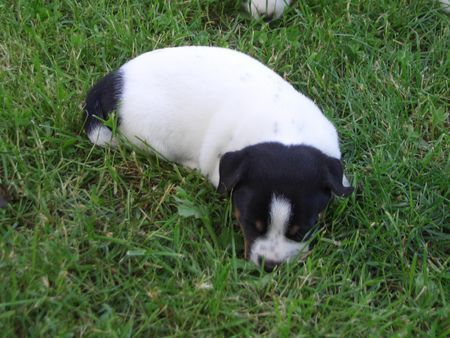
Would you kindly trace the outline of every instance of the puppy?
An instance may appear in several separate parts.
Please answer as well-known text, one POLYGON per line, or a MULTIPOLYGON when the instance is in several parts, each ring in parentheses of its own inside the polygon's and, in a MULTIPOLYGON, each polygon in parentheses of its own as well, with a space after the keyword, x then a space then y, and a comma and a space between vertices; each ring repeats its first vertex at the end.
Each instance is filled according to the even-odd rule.
POLYGON ((282 262, 308 250, 305 237, 314 225, 320 212, 325 208, 332 195, 347 196, 353 191, 343 173, 338 138, 335 128, 312 101, 294 89, 289 83, 258 61, 238 51, 212 47, 177 47, 157 50, 140 55, 98 82, 88 93, 85 105, 86 120, 85 127, 89 139, 96 145, 114 145, 117 141, 110 130, 100 122, 107 119, 110 112, 116 110, 118 117, 118 131, 133 144, 143 147, 149 146, 167 159, 201 171, 221 193, 232 193, 232 201, 237 219, 241 226, 245 237, 246 256, 269 271, 282 262))
POLYGON ((244 6, 247 11, 256 19, 263 18, 267 21, 269 21, 273 19, 277 19, 281 17, 285 9, 291 2, 291 0, 248 0, 244 2, 244 6))

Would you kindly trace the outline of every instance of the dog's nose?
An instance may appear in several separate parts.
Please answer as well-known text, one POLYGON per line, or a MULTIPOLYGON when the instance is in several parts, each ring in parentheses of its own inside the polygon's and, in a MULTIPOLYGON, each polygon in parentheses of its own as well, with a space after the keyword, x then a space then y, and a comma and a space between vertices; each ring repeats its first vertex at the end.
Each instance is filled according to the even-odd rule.
POLYGON ((277 266, 281 263, 279 262, 265 259, 261 256, 258 257, 258 262, 260 266, 264 266, 263 267, 266 272, 272 272, 275 268, 277 266))

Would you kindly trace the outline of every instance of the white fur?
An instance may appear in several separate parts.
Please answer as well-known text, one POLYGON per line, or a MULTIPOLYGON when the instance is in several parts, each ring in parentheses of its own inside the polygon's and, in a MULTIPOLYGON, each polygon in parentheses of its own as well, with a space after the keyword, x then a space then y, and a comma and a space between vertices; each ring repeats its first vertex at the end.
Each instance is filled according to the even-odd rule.
POLYGON ((285 9, 291 2, 291 0, 249 0, 244 3, 246 9, 253 17, 257 19, 261 17, 270 17, 274 19, 281 17, 285 9))
POLYGON ((279 263, 288 260, 299 253, 310 250, 308 244, 304 242, 297 242, 290 240, 285 236, 292 210, 291 203, 285 198, 273 195, 270 207, 270 223, 266 235, 255 240, 252 246, 250 254, 250 259, 259 266, 260 257, 267 261, 275 262, 279 263))
POLYGON ((441 0, 439 1, 441 4, 442 8, 445 12, 450 13, 450 1, 448 0, 441 0))
POLYGON ((178 47, 158 50, 143 54, 123 65, 120 70, 123 76, 123 91, 120 99, 119 110, 120 119, 119 130, 128 140, 137 145, 142 146, 146 143, 166 158, 192 168, 198 168, 217 187, 219 180, 219 161, 222 154, 262 142, 279 142, 286 145, 302 144, 313 146, 329 156, 339 159, 341 157, 336 129, 312 101, 294 89, 289 83, 258 61, 242 53, 228 49, 209 47, 178 47))
POLYGON ((350 187, 351 185, 346 176, 344 175, 343 174, 342 185, 345 187, 350 187))
POLYGON ((92 143, 93 143, 100 146, 104 146, 109 144, 114 146, 116 143, 115 139, 113 137, 111 130, 102 125, 98 125, 88 133, 88 137, 92 143))

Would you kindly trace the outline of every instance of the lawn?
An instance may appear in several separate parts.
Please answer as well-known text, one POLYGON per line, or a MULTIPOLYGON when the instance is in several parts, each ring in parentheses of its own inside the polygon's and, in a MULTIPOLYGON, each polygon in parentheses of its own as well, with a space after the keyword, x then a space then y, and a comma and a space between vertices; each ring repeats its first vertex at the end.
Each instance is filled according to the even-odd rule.
POLYGON ((434 1, 394 0, 352 1, 296 0, 281 19, 270 24, 253 20, 242 12, 238 1, 50 1, 1 1, 0 6, 0 188, 7 191, 9 203, 0 213, 0 336, 87 337, 162 336, 270 336, 279 337, 302 336, 407 336, 446 337, 450 334, 449 137, 449 18, 434 1), (123 145, 116 149, 95 148, 89 143, 82 129, 83 101, 89 87, 108 72, 140 53, 162 47, 181 45, 213 45, 239 49, 262 61, 311 98, 335 124, 339 131, 346 170, 357 190, 349 199, 334 199, 321 218, 315 238, 317 244, 304 263, 290 262, 269 275, 243 259, 243 237, 234 221, 229 201, 220 197, 206 180, 197 173, 123 145))

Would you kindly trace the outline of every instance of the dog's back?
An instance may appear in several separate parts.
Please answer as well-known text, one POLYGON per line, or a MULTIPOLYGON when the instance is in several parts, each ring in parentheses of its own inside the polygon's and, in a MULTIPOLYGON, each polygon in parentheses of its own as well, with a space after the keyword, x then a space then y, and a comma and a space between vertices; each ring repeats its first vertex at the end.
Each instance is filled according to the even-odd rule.
POLYGON ((297 91, 281 77, 258 61, 242 53, 228 49, 211 47, 177 47, 158 50, 143 54, 123 65, 118 71, 102 80, 91 90, 87 100, 88 123, 87 132, 94 143, 103 145, 110 132, 98 122, 97 115, 106 120, 109 110, 117 108, 119 117, 119 130, 131 142, 138 145, 148 144, 166 158, 194 168, 198 168, 217 185, 218 181, 218 163, 221 154, 263 142, 278 142, 284 144, 302 144, 314 146, 329 156, 341 158, 335 129, 312 101, 297 91))

